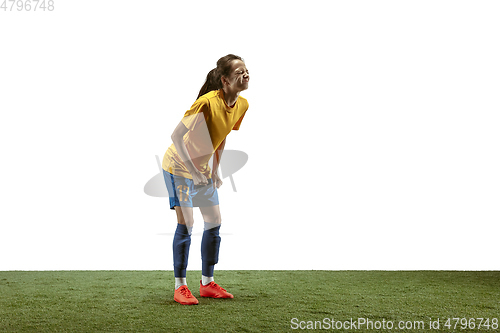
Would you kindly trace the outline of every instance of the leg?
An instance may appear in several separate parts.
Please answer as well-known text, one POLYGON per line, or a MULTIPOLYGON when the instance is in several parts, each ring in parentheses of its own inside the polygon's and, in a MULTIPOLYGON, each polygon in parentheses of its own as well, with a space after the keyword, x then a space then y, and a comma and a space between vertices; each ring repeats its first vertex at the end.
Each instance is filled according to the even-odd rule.
POLYGON ((191 242, 191 231, 194 223, 192 207, 180 207, 180 196, 185 206, 190 206, 191 200, 188 195, 190 187, 189 180, 169 173, 164 170, 164 176, 167 187, 169 193, 170 209, 175 209, 178 222, 173 241, 173 255, 174 267, 175 285, 174 300, 181 304, 198 304, 198 300, 191 293, 187 286, 186 279, 186 271, 188 262, 189 250, 191 242))
POLYGON ((200 207, 205 223, 205 228, 202 240, 202 280, 200 286, 200 297, 225 298, 233 298, 233 295, 229 293, 224 289, 214 282, 213 276, 214 266, 218 261, 220 242, 219 230, 221 223, 221 219, 219 205, 208 207, 200 207))

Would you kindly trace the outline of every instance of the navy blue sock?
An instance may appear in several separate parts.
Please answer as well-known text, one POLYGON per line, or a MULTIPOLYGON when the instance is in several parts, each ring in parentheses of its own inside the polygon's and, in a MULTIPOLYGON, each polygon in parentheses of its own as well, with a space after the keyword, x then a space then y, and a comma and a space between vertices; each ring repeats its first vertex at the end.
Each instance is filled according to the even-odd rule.
POLYGON ((190 230, 186 225, 178 224, 175 233, 173 241, 173 249, 174 269, 174 273, 175 277, 186 277, 186 272, 188 261, 189 254, 189 250, 191 242, 190 230))
POLYGON ((205 229, 203 233, 201 246, 202 264, 202 275, 209 277, 213 277, 214 265, 217 264, 221 239, 219 235, 220 224, 214 224, 205 222, 205 229))

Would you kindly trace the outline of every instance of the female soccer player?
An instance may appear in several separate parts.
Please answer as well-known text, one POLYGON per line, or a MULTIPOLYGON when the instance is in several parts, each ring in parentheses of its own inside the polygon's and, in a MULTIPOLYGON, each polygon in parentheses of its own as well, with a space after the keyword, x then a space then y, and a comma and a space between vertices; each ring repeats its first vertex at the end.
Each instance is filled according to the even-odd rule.
POLYGON ((241 57, 230 54, 217 60, 217 67, 209 72, 196 101, 185 114, 171 136, 173 143, 165 153, 162 164, 164 176, 170 199, 170 208, 176 211, 178 224, 173 241, 173 249, 175 284, 174 300, 182 304, 198 304, 198 300, 192 295, 186 284, 186 272, 193 225, 193 207, 199 207, 205 223, 201 246, 202 264, 202 278, 200 282, 200 297, 233 298, 231 294, 214 282, 213 274, 214 266, 218 261, 220 241, 219 231, 221 222, 217 189, 223 184, 217 172, 226 137, 233 130, 238 130, 249 105, 246 99, 240 96, 240 92, 248 88, 249 73, 241 57), (212 169, 207 165, 214 154, 212 169))

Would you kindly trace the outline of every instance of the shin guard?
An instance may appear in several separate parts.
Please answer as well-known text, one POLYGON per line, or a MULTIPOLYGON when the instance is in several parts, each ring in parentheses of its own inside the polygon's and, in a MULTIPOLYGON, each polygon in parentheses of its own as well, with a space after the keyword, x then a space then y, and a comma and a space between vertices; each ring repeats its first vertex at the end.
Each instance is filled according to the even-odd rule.
MULTIPOLYGON (((220 224, 215 227, 209 228, 205 227, 203 234, 201 246, 202 262, 202 275, 209 277, 213 277, 214 265, 218 262, 220 243, 221 239, 219 235, 220 224)), ((209 225, 207 222, 205 225, 209 225)))
POLYGON ((187 227, 181 224, 178 224, 174 237, 173 242, 173 251, 174 267, 174 271, 175 277, 186 277, 186 271, 188 262, 190 243, 191 245, 191 237, 187 227))

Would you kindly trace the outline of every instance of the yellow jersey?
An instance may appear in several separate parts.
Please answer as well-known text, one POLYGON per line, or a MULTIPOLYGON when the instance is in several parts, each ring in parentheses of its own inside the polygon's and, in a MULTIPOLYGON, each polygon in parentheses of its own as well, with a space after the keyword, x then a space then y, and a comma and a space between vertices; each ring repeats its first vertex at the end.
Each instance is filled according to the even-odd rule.
MULTIPOLYGON (((239 96, 235 104, 231 107, 226 104, 224 97, 224 91, 220 88, 199 97, 188 111, 184 115, 182 122, 189 130, 186 134, 183 139, 190 157, 196 168, 208 178, 211 178, 211 169, 207 164, 215 151, 226 137, 233 130, 239 130, 243 118, 249 106, 248 101, 244 98, 239 96)), ((192 179, 192 177, 178 153, 173 143, 168 149, 164 155, 162 163, 162 168, 169 173, 186 178, 192 179)))

